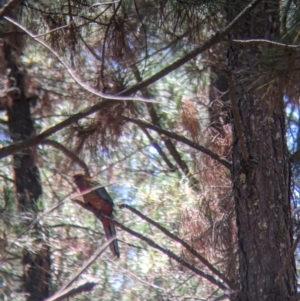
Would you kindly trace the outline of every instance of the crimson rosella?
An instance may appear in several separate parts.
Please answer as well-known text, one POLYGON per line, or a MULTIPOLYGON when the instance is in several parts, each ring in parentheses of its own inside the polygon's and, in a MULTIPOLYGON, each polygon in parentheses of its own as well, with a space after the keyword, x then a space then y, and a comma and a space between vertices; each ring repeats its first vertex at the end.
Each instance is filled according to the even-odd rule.
MULTIPOLYGON (((82 195, 85 202, 89 204, 100 212, 107 216, 112 217, 113 215, 113 209, 114 203, 110 196, 104 187, 100 187, 88 192, 88 193, 82 195)), ((99 184, 90 180, 81 174, 77 174, 73 176, 76 185, 81 193, 83 193, 87 190, 89 190, 95 186, 99 185, 99 184)), ((111 238, 116 236, 116 232, 115 227, 112 221, 104 217, 101 218, 104 229, 105 234, 107 239, 111 239, 111 238)), ((120 255, 117 240, 113 240, 110 245, 110 248, 114 256, 119 257, 120 255)))

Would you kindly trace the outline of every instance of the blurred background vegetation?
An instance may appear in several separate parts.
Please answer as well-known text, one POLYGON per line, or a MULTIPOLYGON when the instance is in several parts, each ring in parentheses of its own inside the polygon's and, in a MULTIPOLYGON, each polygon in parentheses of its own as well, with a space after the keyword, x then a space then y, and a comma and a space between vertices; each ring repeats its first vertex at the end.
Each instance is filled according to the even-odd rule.
MULTIPOLYGON (((229 164, 232 144, 228 94, 223 72, 226 65, 227 41, 222 41, 149 86, 147 84, 134 95, 157 102, 110 100, 98 111, 69 124, 46 139, 40 140, 37 146, 30 146, 31 169, 35 168, 43 193, 34 198, 27 188, 29 204, 22 209, 15 193, 16 171, 16 157, 2 156, 0 172, 0 245, 1 249, 0 282, 0 300, 43 300, 28 289, 33 286, 46 285, 44 297, 50 296, 66 285, 105 242, 102 226, 95 217, 72 202, 72 194, 78 193, 72 179, 73 174, 89 172, 92 178, 105 186, 115 202, 115 218, 125 226, 147 237, 166 250, 171 252, 203 271, 208 271, 206 266, 178 243, 130 211, 118 206, 124 204, 132 206, 188 243, 208 260, 229 279, 235 279, 237 266, 236 249, 236 230, 230 171, 227 166, 187 144, 184 138, 211 151, 229 164), (171 139, 161 129, 178 134, 177 139, 171 139), (143 121, 155 125, 151 130, 143 121)), ((121 0, 117 1, 58 0, 54 1, 17 1, 7 14, 28 31, 2 18, 0 34, 2 41, 10 46, 11 60, 23 77, 20 89, 31 111, 25 118, 31 118, 34 129, 25 138, 33 137, 75 114, 101 101, 101 97, 92 93, 74 81, 72 73, 83 83, 104 94, 115 95, 151 76, 205 42, 226 25, 226 9, 235 12, 235 7, 220 1, 121 0), (52 49, 46 49, 40 41, 52 49)), ((224 294, 219 288, 141 240, 117 228, 121 255, 119 260, 114 260, 108 250, 80 275, 72 287, 76 288, 88 283, 93 287, 74 294, 69 300, 213 300, 224 294)), ((0 86, 5 95, 1 97, 0 142, 2 148, 23 140, 14 135, 7 112, 13 109, 8 92, 8 81, 13 88, 8 60, 2 55, 0 86)), ((299 133, 298 89, 286 91, 286 102, 288 142, 292 153, 298 149, 299 133)), ((281 1, 282 25, 282 42, 298 43, 299 15, 296 1, 281 1)), ((292 203, 297 224, 297 210, 299 165, 295 154, 292 203)), ((295 59, 298 54, 291 50, 291 54, 281 53, 280 62, 289 56, 295 59)))

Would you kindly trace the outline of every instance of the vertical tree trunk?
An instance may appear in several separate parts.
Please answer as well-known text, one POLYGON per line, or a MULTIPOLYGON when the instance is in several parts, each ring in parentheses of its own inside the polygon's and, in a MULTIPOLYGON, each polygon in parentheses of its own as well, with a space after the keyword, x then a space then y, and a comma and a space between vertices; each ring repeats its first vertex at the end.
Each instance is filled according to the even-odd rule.
MULTIPOLYGON (((9 86, 11 90, 7 97, 6 109, 8 118, 8 125, 11 138, 14 143, 23 141, 31 137, 35 132, 30 110, 30 101, 25 94, 26 88, 26 72, 17 61, 16 56, 16 50, 9 44, 4 42, 3 53, 9 75, 9 86)), ((42 238, 41 230, 36 227, 34 235, 39 236, 41 243, 37 250, 29 250, 25 249, 23 253, 23 260, 24 272, 23 279, 24 291, 28 294, 27 301, 39 301, 49 296, 50 274, 50 251, 48 246, 42 238)), ((27 149, 13 155, 13 167, 18 206, 20 212, 28 210, 35 212, 37 211, 36 202, 42 193, 42 187, 40 181, 40 177, 38 168, 35 163, 34 148, 27 149)))
MULTIPOLYGON (((239 276, 241 293, 238 299, 243 301, 286 300, 292 295, 296 293, 296 280, 294 256, 279 283, 275 287, 275 280, 291 249, 293 241, 290 201, 290 174, 289 159, 285 134, 285 116, 283 102, 283 96, 279 77, 271 84, 263 74, 267 71, 262 56, 271 49, 254 44, 243 46, 237 46, 233 44, 229 52, 229 59, 234 81, 236 99, 241 120, 243 135, 238 132, 237 127, 238 122, 235 116, 233 155, 233 166, 232 175, 234 187, 239 249, 239 276)), ((233 34, 234 38, 241 39, 271 39, 277 36, 279 27, 279 1, 262 1, 250 15, 238 25, 233 34)), ((237 7, 243 1, 236 1, 237 7)))
MULTIPOLYGON (((12 60, 10 47, 7 45, 5 52, 6 61, 8 62, 8 67, 11 70, 9 75, 11 79, 10 86, 15 88, 14 96, 10 94, 7 107, 8 125, 11 138, 14 143, 26 140, 33 136, 35 132, 30 110, 30 103, 24 93, 24 86, 26 74, 25 70, 20 70, 12 60)), ((23 211, 27 209, 35 209, 33 206, 42 193, 42 189, 40 181, 40 177, 38 169, 35 163, 34 153, 34 149, 30 148, 13 155, 13 160, 15 177, 15 183, 19 210, 23 211)))
MULTIPOLYGON (((19 56, 22 45, 21 36, 15 35, 1 41, 1 74, 7 78, 7 94, 4 106, 6 110, 8 118, 8 126, 11 139, 15 143, 26 140, 35 134, 34 126, 31 114, 30 100, 26 92, 28 88, 28 80, 26 72, 19 61, 19 56)), ((24 249, 22 262, 24 271, 23 276, 23 285, 28 301, 39 301, 44 299, 49 296, 50 280, 50 252, 48 244, 44 239, 44 235, 38 225, 35 225, 35 237, 39 243, 35 245, 34 250, 30 249, 24 249)), ((20 212, 28 211, 37 212, 37 201, 42 193, 42 187, 40 181, 40 177, 38 168, 35 163, 35 153, 34 148, 30 148, 17 153, 13 155, 13 167, 18 206, 20 212)), ((8 27, 8 32, 12 29, 8 27)))

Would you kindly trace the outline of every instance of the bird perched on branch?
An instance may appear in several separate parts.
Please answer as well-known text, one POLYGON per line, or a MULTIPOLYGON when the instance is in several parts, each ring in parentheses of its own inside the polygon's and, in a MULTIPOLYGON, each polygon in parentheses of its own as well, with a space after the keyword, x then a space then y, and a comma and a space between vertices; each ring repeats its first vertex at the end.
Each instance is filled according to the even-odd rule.
MULTIPOLYGON (((77 174, 73 176, 74 181, 78 188, 81 193, 85 193, 82 196, 85 203, 89 203, 93 208, 97 209, 101 213, 109 217, 113 217, 113 209, 114 205, 113 201, 108 193, 104 187, 98 187, 94 189, 92 188, 100 185, 99 184, 90 180, 82 174, 77 174), (89 191, 86 193, 84 192, 89 191)), ((113 223, 109 218, 101 217, 101 219, 104 229, 105 234, 107 239, 111 239, 111 238, 116 236, 116 232, 115 227, 113 223)), ((117 240, 115 239, 109 245, 113 255, 119 258, 120 254, 117 240)))

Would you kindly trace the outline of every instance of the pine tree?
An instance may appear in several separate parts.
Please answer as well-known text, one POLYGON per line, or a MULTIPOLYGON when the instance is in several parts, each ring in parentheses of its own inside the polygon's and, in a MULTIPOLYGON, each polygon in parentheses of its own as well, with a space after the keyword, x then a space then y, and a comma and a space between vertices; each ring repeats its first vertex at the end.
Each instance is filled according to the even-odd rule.
MULTIPOLYGON (((298 1, 212 1, 124 0, 116 2, 105 2, 68 0, 36 3, 32 1, 10 1, 8 5, 18 4, 23 11, 18 20, 13 20, 16 15, 3 8, 9 28, 3 28, 3 49, 1 73, 8 85, 1 109, 8 114, 3 123, 3 131, 7 130, 12 140, 0 150, 0 157, 9 165, 8 156, 12 155, 18 216, 33 212, 34 216, 26 226, 35 230, 30 233, 23 224, 22 229, 28 239, 27 246, 38 246, 35 252, 29 249, 20 256, 20 248, 14 251, 26 268, 24 276, 28 300, 39 300, 59 290, 58 298, 75 296, 84 299, 83 292, 92 290, 91 299, 126 300, 180 300, 186 298, 203 298, 209 300, 297 300, 297 282, 294 253, 299 239, 294 240, 297 202, 292 203, 293 192, 297 190, 297 146, 290 155, 288 147, 297 142, 298 128, 298 49, 291 44, 298 42, 298 14, 294 12, 298 1), (121 251, 121 260, 116 264, 98 246, 102 236, 97 213, 68 195, 72 189, 72 175, 79 172, 91 175, 107 187, 117 204, 116 222, 121 251), (72 278, 78 269, 86 279, 74 284, 79 276, 72 278), (44 215, 39 212, 42 205, 48 209, 44 215), (54 266, 50 272, 50 254, 54 266), (286 125, 290 125, 288 140, 286 125), (95 259, 99 253, 103 261, 95 259), (92 259, 91 267, 85 260, 92 259), (46 224, 47 231, 39 222, 46 224)), ((10 243, 4 247, 7 255, 11 250, 14 233, 2 224, 3 240, 10 243)), ((6 166, 1 176, 7 181, 9 173, 6 166)), ((5 274, 11 261, 4 256, 5 274)), ((7 273, 11 279, 18 279, 15 275, 7 273)))

